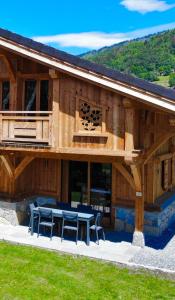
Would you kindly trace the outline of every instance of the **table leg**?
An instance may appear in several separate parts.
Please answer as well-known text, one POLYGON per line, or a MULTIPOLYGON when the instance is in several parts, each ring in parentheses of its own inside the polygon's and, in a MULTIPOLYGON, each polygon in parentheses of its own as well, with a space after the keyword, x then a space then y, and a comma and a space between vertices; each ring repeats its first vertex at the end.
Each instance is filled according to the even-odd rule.
POLYGON ((90 241, 90 223, 88 219, 87 224, 87 235, 86 233, 87 239, 87 244, 89 247, 90 241))
POLYGON ((34 217, 33 219, 34 214, 32 210, 31 215, 31 235, 33 235, 33 226, 34 224, 33 225, 34 221, 34 217))

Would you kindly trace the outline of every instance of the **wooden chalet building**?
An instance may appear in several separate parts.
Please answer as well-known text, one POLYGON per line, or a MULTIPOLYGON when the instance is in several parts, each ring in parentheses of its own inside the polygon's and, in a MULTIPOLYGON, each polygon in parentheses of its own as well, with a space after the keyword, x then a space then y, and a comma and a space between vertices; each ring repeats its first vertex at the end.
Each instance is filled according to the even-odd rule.
POLYGON ((0 28, 0 221, 7 221, 15 224, 22 222, 25 215, 28 203, 37 195, 57 198, 62 201, 71 201, 73 206, 77 203, 91 204, 100 207, 104 212, 106 224, 112 223, 116 230, 124 230, 133 232, 133 242, 138 245, 144 246, 144 237, 143 232, 158 236, 175 220, 175 195, 173 191, 175 183, 175 91, 108 69, 18 35, 0 28))

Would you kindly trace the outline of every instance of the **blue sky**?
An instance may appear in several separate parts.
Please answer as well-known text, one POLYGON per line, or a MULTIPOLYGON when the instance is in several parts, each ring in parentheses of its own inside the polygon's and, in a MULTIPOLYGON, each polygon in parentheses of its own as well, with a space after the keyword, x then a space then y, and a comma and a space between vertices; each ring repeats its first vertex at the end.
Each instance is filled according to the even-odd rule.
POLYGON ((49 1, 39 0, 30 0, 29 2, 14 0, 1 2, 0 17, 0 27, 4 28, 48 44, 74 54, 79 54, 94 49, 98 49, 104 46, 109 45, 125 40, 143 36, 152 33, 168 29, 175 28, 175 1, 169 0, 88 0, 89 1, 81 0, 53 0, 49 1))

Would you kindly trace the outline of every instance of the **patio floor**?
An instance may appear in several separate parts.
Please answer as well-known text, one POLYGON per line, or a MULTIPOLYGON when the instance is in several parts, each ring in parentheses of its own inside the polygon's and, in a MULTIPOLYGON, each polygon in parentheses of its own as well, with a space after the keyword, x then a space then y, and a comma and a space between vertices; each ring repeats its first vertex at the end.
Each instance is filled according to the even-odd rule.
POLYGON ((52 240, 47 236, 40 235, 38 238, 36 232, 32 237, 28 231, 28 226, 15 226, 3 224, 0 224, 0 240, 38 247, 71 254, 76 255, 80 255, 89 257, 99 259, 105 260, 117 263, 125 264, 127 266, 144 266, 147 268, 158 270, 162 270, 166 272, 172 272, 175 276, 175 235, 172 235, 169 241, 163 249, 155 249, 155 247, 150 247, 146 246, 144 249, 139 247, 133 246, 131 243, 132 234, 120 233, 114 231, 110 231, 106 233, 106 241, 100 240, 100 244, 98 246, 95 241, 91 241, 88 247, 84 241, 78 241, 77 246, 73 238, 68 240, 67 237, 62 243, 60 237, 56 236, 53 236, 52 240))
POLYGON ((94 258, 102 259, 115 262, 124 263, 128 262, 140 249, 139 247, 132 246, 132 244, 128 242, 120 242, 112 241, 108 240, 108 233, 106 237, 106 241, 101 240, 98 246, 95 241, 91 241, 88 247, 84 241, 78 241, 78 244, 76 246, 75 240, 71 239, 68 240, 67 237, 62 243, 60 237, 56 236, 53 236, 52 240, 47 236, 40 235, 38 238, 36 232, 32 237, 28 231, 28 226, 16 226, 0 224, 0 240, 2 240, 28 245, 40 247, 44 248, 58 251, 65 252, 77 255, 82 255, 94 258))

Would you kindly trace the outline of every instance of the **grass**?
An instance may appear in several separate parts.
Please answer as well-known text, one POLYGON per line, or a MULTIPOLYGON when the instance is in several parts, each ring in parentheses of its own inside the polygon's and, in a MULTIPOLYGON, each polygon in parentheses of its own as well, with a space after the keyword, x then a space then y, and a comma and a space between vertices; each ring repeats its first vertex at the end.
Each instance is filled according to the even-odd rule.
POLYGON ((169 300, 175 299, 175 282, 159 278, 143 272, 137 273, 132 273, 128 270, 118 268, 114 265, 84 258, 79 258, 29 247, 13 245, 6 243, 0 241, 0 300, 35 300, 33 299, 42 300, 49 299, 53 300, 57 299, 62 300, 111 300, 109 299, 136 300, 154 299, 158 300, 165 299, 169 300))
POLYGON ((158 78, 159 80, 154 82, 154 83, 165 87, 169 87, 169 76, 159 76, 158 78))

